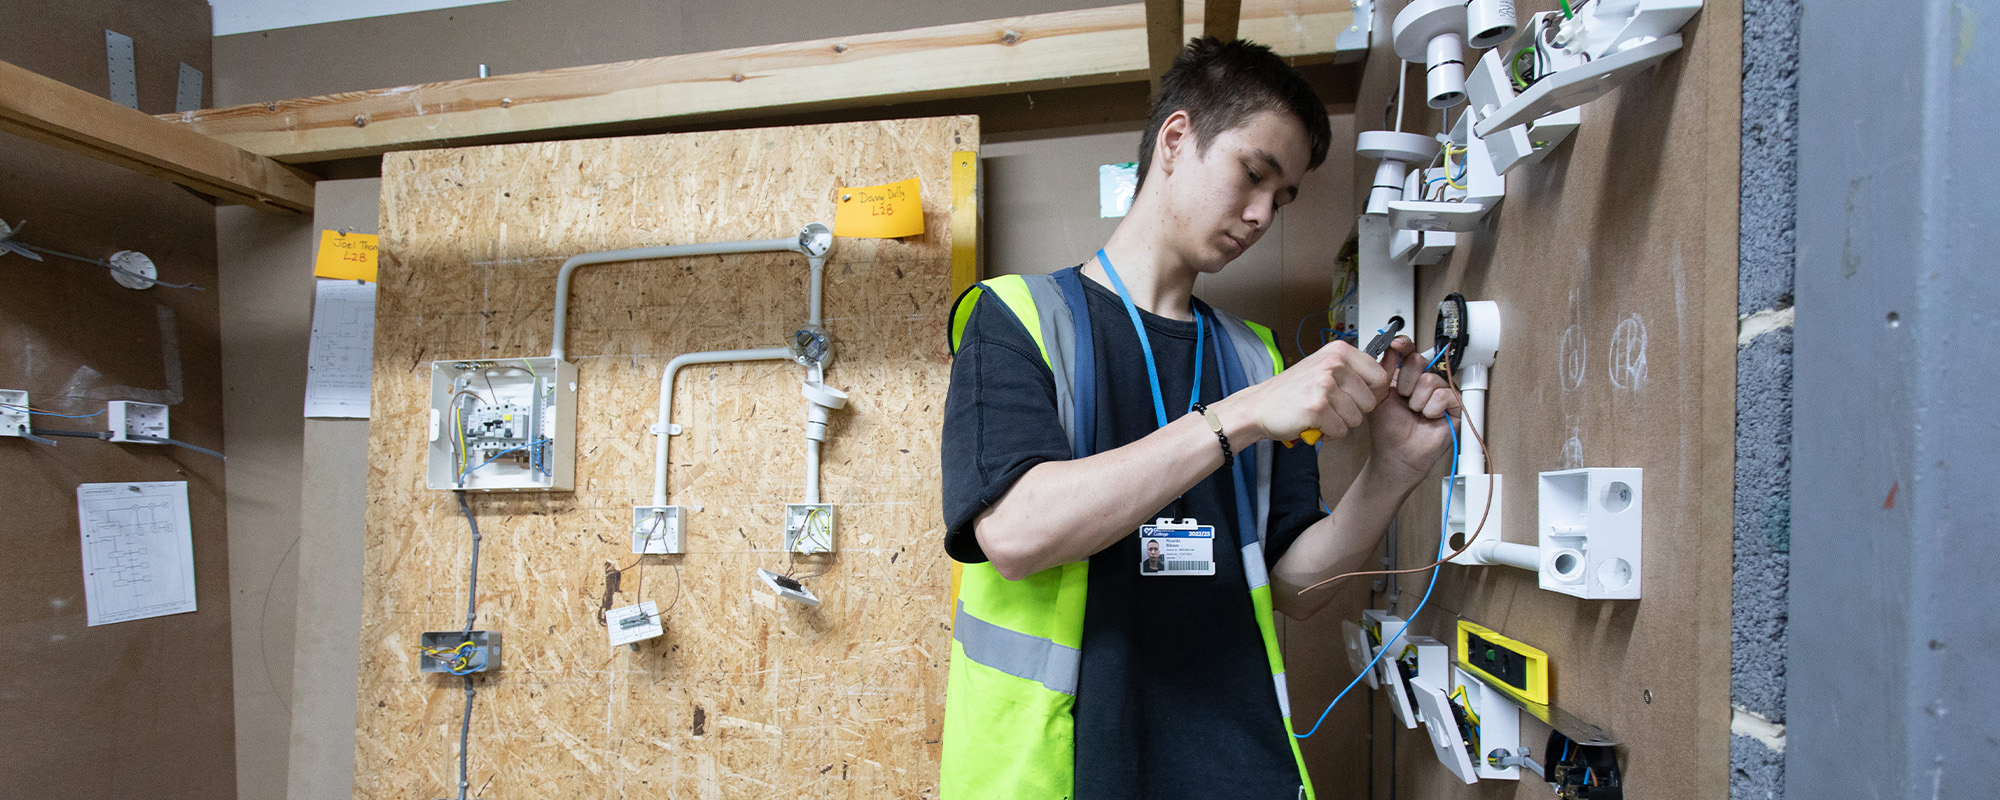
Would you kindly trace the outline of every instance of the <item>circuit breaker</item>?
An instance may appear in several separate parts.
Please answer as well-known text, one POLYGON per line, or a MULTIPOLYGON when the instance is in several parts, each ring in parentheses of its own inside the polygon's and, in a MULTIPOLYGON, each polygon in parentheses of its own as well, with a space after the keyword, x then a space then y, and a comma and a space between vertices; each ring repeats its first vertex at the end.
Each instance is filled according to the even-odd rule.
POLYGON ((430 489, 478 491, 571 491, 574 487, 576 388, 575 365, 552 357, 477 361, 432 361, 426 477, 430 489))

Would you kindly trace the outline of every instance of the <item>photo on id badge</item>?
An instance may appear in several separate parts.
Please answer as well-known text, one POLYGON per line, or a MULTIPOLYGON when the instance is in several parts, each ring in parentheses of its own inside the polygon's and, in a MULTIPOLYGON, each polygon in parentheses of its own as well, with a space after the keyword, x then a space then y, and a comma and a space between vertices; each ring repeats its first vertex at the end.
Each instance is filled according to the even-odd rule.
POLYGON ((1145 576, 1211 576, 1216 573, 1213 554, 1215 531, 1213 526, 1202 525, 1192 518, 1176 522, 1170 518, 1159 518, 1152 524, 1142 526, 1139 531, 1141 542, 1140 573, 1145 576))

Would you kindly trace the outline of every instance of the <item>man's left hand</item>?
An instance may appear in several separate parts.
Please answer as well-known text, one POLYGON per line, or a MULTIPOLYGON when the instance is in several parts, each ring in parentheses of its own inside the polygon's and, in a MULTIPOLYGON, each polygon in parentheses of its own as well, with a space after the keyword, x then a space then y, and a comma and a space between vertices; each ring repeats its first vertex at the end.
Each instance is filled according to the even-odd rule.
POLYGON ((1382 362, 1385 369, 1397 371, 1393 392, 1367 416, 1375 464, 1394 476, 1413 483, 1429 473, 1438 458, 1450 449, 1452 440, 1451 422, 1453 417, 1462 413, 1461 397, 1438 375, 1424 371, 1425 361, 1415 356, 1415 343, 1407 337, 1397 337, 1383 353, 1382 362))

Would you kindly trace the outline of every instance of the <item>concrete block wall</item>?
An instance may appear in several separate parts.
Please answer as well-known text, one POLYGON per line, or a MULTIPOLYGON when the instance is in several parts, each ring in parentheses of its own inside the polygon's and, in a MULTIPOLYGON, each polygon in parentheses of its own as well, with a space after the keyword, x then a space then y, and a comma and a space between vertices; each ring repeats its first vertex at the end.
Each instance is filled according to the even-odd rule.
POLYGON ((1744 0, 1740 226, 1739 331, 1736 443, 1732 652, 1731 800, 1774 800, 1783 797, 1787 634, 1790 559, 1793 348, 1793 299, 1796 247, 1799 22, 1802 0, 1744 0))

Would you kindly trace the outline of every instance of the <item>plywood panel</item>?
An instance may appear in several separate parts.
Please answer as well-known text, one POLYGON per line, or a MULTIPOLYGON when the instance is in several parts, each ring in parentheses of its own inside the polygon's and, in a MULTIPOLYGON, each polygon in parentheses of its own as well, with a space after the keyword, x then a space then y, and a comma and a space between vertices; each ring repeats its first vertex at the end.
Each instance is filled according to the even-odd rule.
POLYGON ((483 528, 479 627, 506 633, 505 669, 477 680, 470 767, 473 794, 483 798, 665 796, 923 797, 934 792, 945 671, 948 563, 940 547, 937 423, 949 372, 942 325, 949 299, 951 152, 979 147, 975 118, 946 118, 413 152, 384 158, 383 281, 378 320, 356 750, 356 798, 390 798, 454 790, 460 684, 416 674, 412 647, 418 632, 462 625, 468 536, 451 495, 421 488, 429 359, 539 356, 549 349, 555 271, 573 253, 648 245, 782 236, 831 215, 837 187, 921 177, 928 234, 903 241, 841 240, 827 267, 826 312, 837 350, 826 380, 853 396, 834 420, 823 467, 824 492, 839 508, 841 552, 823 564, 799 564, 825 605, 810 611, 776 600, 752 575, 757 566, 786 570, 779 516, 803 491, 801 369, 785 363, 686 368, 677 382, 670 496, 687 510, 687 555, 651 557, 624 575, 616 604, 660 600, 668 634, 633 650, 608 648, 598 616, 607 563, 631 564, 625 520, 651 493, 652 422, 661 368, 679 352, 775 345, 805 314, 803 258, 774 254, 596 266, 576 277, 568 348, 579 365, 578 490, 572 493, 473 497, 483 528))
MULTIPOLYGON (((1452 291, 1500 302, 1506 328, 1493 377, 1487 431, 1495 471, 1504 475, 1505 541, 1536 541, 1536 473, 1591 465, 1645 468, 1645 598, 1638 601, 1586 601, 1538 589, 1532 573, 1502 567, 1446 568, 1416 629, 1444 638, 1461 616, 1548 650, 1553 660, 1555 702, 1623 739, 1626 796, 1640 800, 1723 796, 1727 789, 1729 609, 1734 410, 1737 162, 1741 5, 1713 2, 1685 29, 1687 48, 1629 85, 1585 107, 1582 128, 1544 163, 1516 171, 1491 226, 1444 264, 1418 273, 1421 307, 1452 291)), ((1533 781, 1460 786, 1434 760, 1420 730, 1400 739, 1398 786, 1406 798, 1547 797, 1548 787, 1533 781)), ((1421 487, 1401 521, 1404 562, 1437 548, 1437 486, 1421 487)), ((1429 331, 1435 315, 1427 310, 1418 330, 1429 331)))

